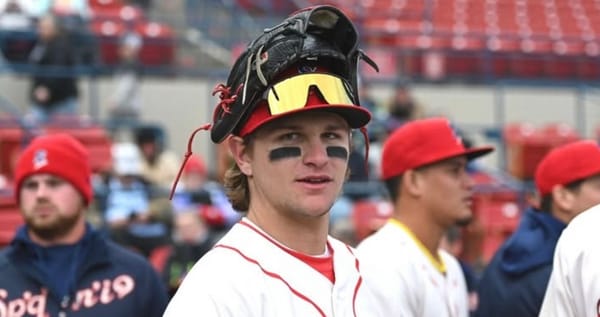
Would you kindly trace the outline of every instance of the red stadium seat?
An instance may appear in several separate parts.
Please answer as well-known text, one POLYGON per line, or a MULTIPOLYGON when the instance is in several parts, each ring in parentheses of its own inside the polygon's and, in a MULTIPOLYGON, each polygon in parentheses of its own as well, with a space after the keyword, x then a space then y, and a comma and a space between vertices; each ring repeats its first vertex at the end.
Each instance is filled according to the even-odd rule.
POLYGON ((175 59, 175 36, 172 28, 164 24, 153 22, 139 23, 135 30, 142 36, 143 44, 139 54, 140 61, 145 65, 152 66, 167 66, 172 64, 175 59))
POLYGON ((543 39, 525 38, 520 43, 520 47, 521 53, 519 58, 515 58, 512 63, 512 73, 518 77, 524 78, 529 77, 534 77, 538 78, 543 77, 546 73, 546 68, 547 60, 553 53, 553 42, 548 39, 543 39))
POLYGON ((0 197, 0 249, 8 245, 14 236, 17 228, 21 226, 24 222, 16 203, 11 195, 2 194, 0 197))
POLYGON ((371 66, 366 63, 360 63, 361 71, 362 75, 367 79, 394 79, 397 75, 398 68, 397 61, 397 54, 393 50, 386 48, 370 48, 366 50, 366 54, 377 63, 379 68, 379 72, 375 71, 371 66))
POLYGON ((483 73, 484 69, 484 58, 482 53, 485 47, 485 44, 482 37, 478 36, 471 36, 467 37, 463 36, 457 36, 453 38, 451 43, 453 50, 446 55, 446 73, 449 75, 466 75, 483 73))
POLYGON ((514 56, 520 52, 520 41, 514 37, 493 37, 487 40, 487 47, 491 52, 492 73, 497 77, 504 77, 512 75, 512 62, 515 58, 514 56))
POLYGON ((388 201, 382 201, 362 200, 354 203, 354 206, 351 215, 354 226, 357 239, 360 241, 379 229, 387 220, 392 215, 393 206, 388 201))
POLYGON ((146 19, 144 11, 140 8, 135 6, 127 5, 116 7, 98 8, 92 11, 91 21, 104 21, 127 22, 138 23, 143 21, 146 19))
POLYGON ((500 192, 476 193, 473 199, 473 211, 476 218, 482 223, 485 233, 482 253, 484 261, 487 263, 491 258, 498 248, 517 228, 520 220, 521 212, 519 205, 519 197, 517 192, 511 191, 500 192))
POLYGON ((0 129, 0 173, 10 179, 12 179, 13 175, 13 171, 16 160, 20 152, 22 144, 25 140, 24 139, 24 133, 22 129, 18 128, 4 128, 4 127, 0 129))
POLYGON ((100 8, 100 9, 111 8, 118 8, 124 5, 124 4, 123 0, 89 0, 89 4, 92 9, 92 10, 100 8))
POLYGON ((118 64, 120 59, 119 54, 119 44, 122 37, 125 34, 126 28, 123 22, 110 20, 104 21, 96 21, 91 23, 91 30, 98 39, 100 50, 100 59, 103 64, 110 65, 114 65, 118 64))
POLYGON ((580 57, 585 55, 585 42, 580 40, 572 41, 556 40, 553 47, 555 56, 548 64, 547 72, 551 77, 565 79, 581 77, 582 70, 581 67, 583 66, 580 57))

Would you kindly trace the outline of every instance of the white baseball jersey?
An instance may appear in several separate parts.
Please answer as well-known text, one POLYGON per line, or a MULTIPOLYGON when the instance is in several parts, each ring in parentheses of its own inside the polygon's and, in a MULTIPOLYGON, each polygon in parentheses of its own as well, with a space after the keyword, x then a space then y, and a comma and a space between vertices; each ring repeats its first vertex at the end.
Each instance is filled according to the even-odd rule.
POLYGON ((367 287, 376 295, 377 304, 384 316, 423 317, 465 317, 469 316, 468 305, 468 297, 465 279, 459 263, 453 256, 442 250, 438 251, 442 263, 436 261, 409 229, 399 222, 393 219, 388 221, 381 229, 361 242, 356 250, 361 264, 361 271, 367 287))
POLYGON ((358 262, 351 248, 339 241, 329 237, 328 244, 333 254, 333 266, 335 274, 335 283, 305 263, 284 250, 282 246, 244 217, 206 254, 195 264, 170 302, 163 316, 168 317, 200 316, 207 317, 217 316, 274 317, 309 317, 342 316, 363 317, 380 316, 375 309, 372 295, 363 287, 358 262))
POLYGON ((539 316, 546 317, 563 317, 567 316, 588 317, 600 317, 600 205, 596 205, 580 214, 571 221, 561 235, 557 244, 554 256, 553 269, 539 316))

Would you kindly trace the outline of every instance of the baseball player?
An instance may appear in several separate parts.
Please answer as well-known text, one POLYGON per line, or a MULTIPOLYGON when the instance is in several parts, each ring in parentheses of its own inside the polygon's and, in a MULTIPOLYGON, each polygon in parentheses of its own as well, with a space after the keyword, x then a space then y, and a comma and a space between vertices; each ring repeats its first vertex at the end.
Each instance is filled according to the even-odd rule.
POLYGON ((356 48, 357 34, 352 23, 341 11, 331 6, 316 6, 299 11, 252 42, 235 63, 226 85, 217 86, 221 99, 216 109, 210 134, 215 143, 226 141, 235 163, 225 176, 225 185, 234 209, 248 212, 214 247, 197 262, 184 279, 165 312, 165 317, 198 316, 378 316, 369 294, 363 286, 359 263, 351 248, 328 235, 328 212, 339 194, 347 174, 351 129, 364 127, 370 121, 370 113, 359 105, 356 90, 356 65, 362 54, 356 48))
POLYGON ((409 122, 394 131, 384 143, 382 155, 382 177, 385 182, 394 205, 394 211, 388 222, 375 233, 363 240, 357 248, 366 287, 372 288, 384 316, 412 316, 417 317, 468 316, 468 296, 464 276, 459 263, 453 256, 440 248, 441 239, 448 229, 456 225, 468 223, 472 216, 470 205, 474 183, 466 169, 468 161, 493 151, 492 147, 485 147, 466 149, 462 141, 446 118, 430 118, 409 122))
POLYGON ((541 308, 540 317, 561 317, 565 316, 592 317, 600 316, 600 276, 598 268, 600 267, 600 250, 597 245, 600 240, 600 232, 597 227, 600 222, 600 205, 597 205, 583 212, 574 218, 563 232, 558 241, 554 255, 553 268, 541 308))
MULTIPOLYGON (((531 208, 523 214, 519 227, 515 232, 499 249, 485 270, 479 285, 479 305, 476 316, 486 317, 501 316, 538 316, 552 269, 552 261, 556 244, 563 230, 576 215, 600 202, 600 148, 596 142, 589 140, 582 140, 558 147, 545 156, 536 168, 535 183, 541 198, 540 207, 531 208)), ((584 316, 579 314, 567 315, 560 316, 584 316)))

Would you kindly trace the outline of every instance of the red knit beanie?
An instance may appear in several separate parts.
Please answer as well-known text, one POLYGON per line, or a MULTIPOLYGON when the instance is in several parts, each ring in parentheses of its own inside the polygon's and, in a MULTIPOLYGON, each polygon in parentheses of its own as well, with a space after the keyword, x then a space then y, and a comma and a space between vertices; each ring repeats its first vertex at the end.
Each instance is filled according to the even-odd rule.
POLYGON ((45 135, 36 137, 24 150, 17 161, 15 173, 15 199, 19 201, 19 194, 22 183, 27 177, 33 174, 46 173, 55 175, 71 183, 82 195, 87 205, 92 200, 91 171, 88 151, 78 140, 68 134, 61 133, 57 134, 45 135))

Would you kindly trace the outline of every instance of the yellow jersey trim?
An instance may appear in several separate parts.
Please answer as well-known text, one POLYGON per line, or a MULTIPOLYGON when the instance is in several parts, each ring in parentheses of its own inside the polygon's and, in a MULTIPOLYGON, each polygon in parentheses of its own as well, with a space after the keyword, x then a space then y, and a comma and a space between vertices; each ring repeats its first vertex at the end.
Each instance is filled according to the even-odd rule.
POLYGON ((440 260, 437 260, 431 253, 423 244, 406 225, 399 221, 395 219, 390 219, 387 221, 391 224, 396 226, 402 230, 414 241, 417 246, 426 256, 430 262, 440 273, 445 274, 446 272, 446 267, 438 251, 438 256, 440 260))

